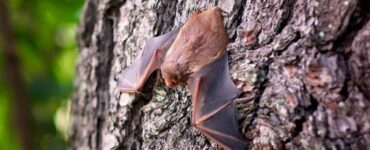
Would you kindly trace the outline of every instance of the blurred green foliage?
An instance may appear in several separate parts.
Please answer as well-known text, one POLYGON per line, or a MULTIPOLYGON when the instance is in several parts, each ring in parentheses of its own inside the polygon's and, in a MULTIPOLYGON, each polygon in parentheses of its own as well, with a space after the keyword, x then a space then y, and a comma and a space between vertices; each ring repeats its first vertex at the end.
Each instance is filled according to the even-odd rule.
MULTIPOLYGON (((52 150, 67 149, 66 137, 65 133, 68 126, 68 104, 71 97, 72 85, 75 69, 75 63, 77 58, 76 31, 76 25, 78 21, 83 3, 83 0, 6 0, 11 22, 12 29, 15 36, 16 44, 21 64, 21 72, 26 84, 26 88, 29 96, 34 124, 32 127, 32 136, 38 149, 52 150)), ((19 149, 20 145, 11 123, 9 91, 3 78, 6 71, 0 71, 0 149, 7 150, 19 149)), ((0 70, 4 70, 3 62, 0 64, 0 70)), ((0 62, 5 58, 0 57, 0 62)))

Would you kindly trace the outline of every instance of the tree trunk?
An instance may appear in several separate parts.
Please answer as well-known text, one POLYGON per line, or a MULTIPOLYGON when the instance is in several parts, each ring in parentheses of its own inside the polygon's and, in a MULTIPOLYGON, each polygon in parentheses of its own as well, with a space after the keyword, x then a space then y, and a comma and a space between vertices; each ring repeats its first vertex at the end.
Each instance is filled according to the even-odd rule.
POLYGON ((219 6, 224 12, 224 22, 231 42, 228 46, 231 74, 234 81, 243 92, 242 96, 237 100, 240 129, 250 141, 253 148, 280 149, 317 149, 321 148, 334 149, 363 149, 370 146, 370 13, 370 3, 366 0, 231 0, 189 1, 149 0, 145 1, 105 0, 87 0, 79 28, 78 39, 80 48, 72 107, 71 145, 73 149, 218 149, 217 145, 211 142, 190 124, 192 107, 190 93, 187 87, 183 86, 172 89, 166 87, 158 72, 154 73, 144 88, 144 96, 116 92, 117 79, 121 71, 130 64, 143 47, 147 38, 163 34, 184 23, 194 10, 201 10, 211 5, 219 6))

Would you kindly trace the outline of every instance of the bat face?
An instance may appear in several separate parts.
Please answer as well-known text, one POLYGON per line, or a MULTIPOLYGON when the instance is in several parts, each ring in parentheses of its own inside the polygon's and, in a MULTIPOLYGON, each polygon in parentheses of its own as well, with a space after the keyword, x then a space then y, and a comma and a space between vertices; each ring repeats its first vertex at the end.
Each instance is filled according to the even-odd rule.
POLYGON ((217 7, 211 7, 206 10, 202 12, 194 13, 190 18, 184 25, 180 30, 174 42, 171 46, 167 52, 163 63, 160 68, 163 77, 167 86, 172 87, 186 82, 191 74, 201 69, 202 67, 218 58, 226 52, 226 45, 229 43, 228 38, 224 28, 223 19, 221 15, 221 10, 217 7))

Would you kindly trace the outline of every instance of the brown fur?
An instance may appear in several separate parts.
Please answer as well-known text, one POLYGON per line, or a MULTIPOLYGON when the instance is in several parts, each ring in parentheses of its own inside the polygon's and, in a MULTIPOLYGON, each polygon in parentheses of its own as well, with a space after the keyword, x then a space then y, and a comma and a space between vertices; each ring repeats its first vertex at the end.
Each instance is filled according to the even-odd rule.
POLYGON ((180 30, 179 33, 171 47, 169 49, 167 53, 161 68, 162 75, 165 80, 167 85, 171 87, 175 86, 182 83, 186 82, 190 74, 194 73, 200 69, 205 65, 211 62, 219 57, 226 52, 226 47, 229 41, 227 35, 225 31, 223 22, 223 18, 221 14, 221 10, 217 7, 212 7, 202 12, 198 12, 193 14, 180 30))

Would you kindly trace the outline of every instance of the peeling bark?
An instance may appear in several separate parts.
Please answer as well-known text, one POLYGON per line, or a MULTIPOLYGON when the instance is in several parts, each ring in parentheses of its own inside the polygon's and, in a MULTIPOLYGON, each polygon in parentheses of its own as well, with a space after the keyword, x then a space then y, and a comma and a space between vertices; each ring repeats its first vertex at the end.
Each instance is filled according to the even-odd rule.
POLYGON ((241 131, 251 141, 254 149, 266 148, 271 149, 316 149, 323 148, 334 149, 366 149, 370 144, 370 51, 370 3, 365 0, 309 0, 305 1, 289 0, 272 0, 258 1, 236 0, 159 1, 87 0, 85 4, 85 10, 79 27, 78 38, 80 50, 75 81, 75 89, 72 106, 72 124, 70 140, 72 149, 218 149, 217 145, 213 144, 191 126, 191 97, 187 87, 179 87, 172 89, 166 87, 158 72, 153 74, 144 89, 145 96, 116 92, 117 78, 120 72, 130 64, 143 47, 146 39, 163 34, 184 23, 193 11, 212 5, 219 6, 224 12, 226 30, 232 42, 228 46, 231 74, 234 81, 243 92, 242 96, 238 100, 238 115, 241 131))

